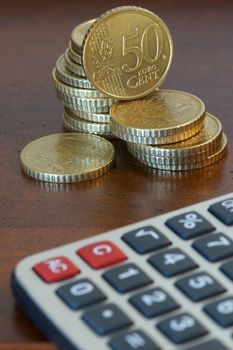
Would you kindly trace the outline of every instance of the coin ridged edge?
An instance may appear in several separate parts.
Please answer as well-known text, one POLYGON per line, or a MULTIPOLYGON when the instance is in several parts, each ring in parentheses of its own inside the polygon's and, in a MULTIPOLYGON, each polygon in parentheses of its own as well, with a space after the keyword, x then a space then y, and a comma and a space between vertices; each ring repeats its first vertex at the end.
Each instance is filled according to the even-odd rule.
POLYGON ((63 116, 63 121, 65 120, 66 122, 75 128, 76 128, 80 129, 86 132, 95 133, 111 133, 111 131, 110 124, 106 123, 96 123, 87 121, 81 118, 76 117, 76 119, 73 118, 64 111, 63 116))
POLYGON ((110 123, 110 115, 105 113, 93 113, 81 111, 77 111, 70 109, 67 107, 65 107, 65 110, 67 114, 72 116, 77 116, 87 121, 95 122, 100 123, 110 123))
POLYGON ((69 40, 69 44, 68 46, 69 50, 68 51, 68 55, 72 60, 78 64, 83 65, 82 55, 81 54, 76 52, 73 48, 72 46, 72 42, 70 41, 69 40))
POLYGON ((83 65, 81 65, 71 60, 68 55, 68 48, 65 52, 65 61, 67 69, 71 71, 74 74, 79 75, 86 78, 86 73, 84 68, 83 65))

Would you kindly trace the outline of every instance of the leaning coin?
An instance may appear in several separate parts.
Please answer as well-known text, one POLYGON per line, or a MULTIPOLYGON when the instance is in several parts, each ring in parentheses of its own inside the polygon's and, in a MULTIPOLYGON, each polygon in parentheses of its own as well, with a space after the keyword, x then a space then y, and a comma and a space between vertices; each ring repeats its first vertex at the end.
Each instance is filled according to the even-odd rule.
POLYGON ((72 116, 77 116, 88 121, 90 121, 100 123, 110 123, 110 115, 106 113, 93 113, 95 112, 89 113, 91 112, 78 111, 72 110, 66 107, 65 109, 66 113, 72 116))
POLYGON ((62 54, 58 59, 56 63, 56 67, 55 76, 56 76, 58 80, 62 81, 62 82, 71 86, 76 87, 83 89, 94 89, 93 85, 90 82, 90 81, 83 77, 74 74, 66 68, 65 60, 64 58, 64 54, 62 54))
POLYGON ((99 90, 89 89, 83 89, 71 86, 59 81, 56 75, 56 71, 54 69, 52 73, 52 77, 54 84, 55 88, 63 93, 73 97, 84 98, 103 98, 107 97, 103 95, 104 94, 98 91, 99 90))
POLYGON ((86 134, 81 133, 65 134, 63 133, 50 135, 37 139, 26 146, 22 151, 20 155, 22 170, 28 175, 41 181, 64 183, 78 182, 92 179, 101 175, 108 171, 112 166, 114 158, 114 147, 109 141, 96 135, 86 134))
POLYGON ((158 147, 151 145, 142 145, 134 143, 130 143, 128 146, 134 150, 138 152, 144 153, 150 156, 163 157, 180 159, 181 158, 195 157, 196 155, 204 153, 204 157, 213 154, 219 147, 222 141, 222 126, 219 120, 215 117, 209 113, 207 113, 204 122, 204 127, 194 136, 186 140, 172 144, 166 145, 162 145, 158 147))
POLYGON ((200 131, 203 126, 205 114, 205 107, 203 102, 197 97, 188 93, 174 90, 157 90, 157 91, 141 99, 130 101, 120 101, 112 106, 111 111, 111 120, 112 131, 115 135, 124 140, 135 143, 159 145, 160 144, 167 144, 181 141, 193 136, 200 131))
POLYGON ((157 15, 152 12, 142 8, 133 6, 123 6, 109 11, 100 16, 90 28, 84 40, 83 57, 84 68, 88 78, 97 89, 114 98, 125 100, 137 99, 148 94, 161 85, 170 67, 173 54, 173 45, 171 35, 166 25, 157 15))
POLYGON ((73 50, 75 50, 77 53, 82 54, 83 48, 83 42, 86 34, 90 27, 94 24, 95 20, 96 19, 91 19, 89 20, 84 22, 75 27, 72 31, 71 36, 71 43, 73 50))
POLYGON ((68 50, 66 50, 65 55, 65 60, 66 68, 72 72, 74 74, 79 76, 86 77, 86 73, 83 66, 79 64, 76 63, 69 58, 68 54, 68 50))

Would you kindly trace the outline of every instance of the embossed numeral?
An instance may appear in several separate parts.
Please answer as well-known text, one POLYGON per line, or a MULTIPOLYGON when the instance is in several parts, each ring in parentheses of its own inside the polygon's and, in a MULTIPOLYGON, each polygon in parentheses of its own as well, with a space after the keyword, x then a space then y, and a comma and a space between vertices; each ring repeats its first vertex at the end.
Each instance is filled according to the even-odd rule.
POLYGON ((136 64, 131 67, 127 64, 122 65, 122 70, 129 73, 134 72, 139 69, 144 59, 148 64, 152 64, 156 62, 160 55, 162 50, 162 32, 160 28, 157 24, 153 23, 146 28, 142 34, 140 43, 140 47, 136 45, 132 46, 129 45, 129 41, 139 38, 139 30, 140 29, 136 28, 135 32, 127 35, 123 35, 122 40, 122 55, 125 56, 132 54, 134 55, 136 60, 136 64), (155 52, 154 57, 152 57, 149 48, 149 39, 148 37, 151 32, 154 34, 155 52))

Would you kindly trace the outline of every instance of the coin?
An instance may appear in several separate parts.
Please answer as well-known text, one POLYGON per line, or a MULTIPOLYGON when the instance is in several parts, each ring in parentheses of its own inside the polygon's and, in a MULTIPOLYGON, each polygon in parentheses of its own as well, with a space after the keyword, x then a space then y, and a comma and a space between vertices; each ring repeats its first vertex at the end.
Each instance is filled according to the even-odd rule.
POLYGON ((167 144, 181 141, 193 136, 200 131, 203 126, 205 114, 205 107, 203 102, 197 97, 188 93, 174 90, 157 90, 157 91, 141 99, 130 101, 121 101, 113 105, 110 112, 111 116, 110 120, 112 128, 112 132, 118 137, 129 142, 145 144, 152 144, 156 145, 163 144, 167 144))
POLYGON ((74 129, 84 132, 98 134, 110 134, 111 132, 111 128, 109 123, 98 123, 87 121, 79 117, 69 113, 68 112, 65 108, 63 116, 63 122, 69 126, 73 128, 74 132, 76 130, 74 129))
MULTIPOLYGON (((217 151, 211 155, 208 156, 203 159, 194 158, 194 159, 190 158, 190 160, 180 161, 175 161, 174 158, 170 159, 165 157, 160 157, 158 160, 157 157, 146 155, 135 151, 129 148, 129 152, 138 160, 145 165, 157 169, 170 171, 174 171, 191 170, 201 168, 212 165, 221 159, 226 155, 227 151, 227 139, 225 134, 223 132, 222 137, 222 141, 217 151)), ((201 155, 196 155, 199 156, 201 155)))
POLYGON ((90 27, 95 23, 95 19, 91 19, 89 20, 84 22, 80 24, 74 28, 71 34, 71 43, 73 50, 75 50, 77 53, 82 54, 83 48, 83 42, 86 34, 90 27))
POLYGON ((142 8, 133 6, 123 6, 112 10, 105 13, 96 20, 89 30, 84 41, 83 58, 84 67, 88 78, 97 89, 110 96, 118 99, 127 100, 136 99, 146 95, 156 89, 163 82, 171 64, 173 53, 173 45, 170 33, 165 23, 154 13, 142 8))
POLYGON ((52 73, 52 76, 54 84, 56 89, 64 93, 73 97, 84 98, 105 98, 105 96, 100 92, 96 90, 92 89, 83 89, 71 86, 68 85, 58 80, 56 76, 56 70, 54 69, 52 73))
POLYGON ((85 78, 74 74, 66 68, 65 60, 64 58, 64 54, 62 54, 58 59, 56 63, 55 75, 57 79, 64 83, 74 87, 77 87, 83 89, 95 89, 92 85, 89 80, 85 79, 85 78))
POLYGON ((74 74, 79 76, 86 77, 86 73, 83 66, 74 62, 69 58, 68 54, 68 50, 66 50, 65 55, 65 62, 67 69, 71 71, 74 74))
POLYGON ((20 156, 22 169, 28 175, 41 181, 64 183, 78 182, 92 179, 101 175, 108 171, 112 166, 114 158, 114 147, 109 141, 96 135, 77 133, 73 133, 71 134, 55 134, 46 136, 38 139, 28 144, 22 151, 20 156))
POLYGON ((72 60, 78 64, 83 65, 82 55, 78 53, 73 50, 71 40, 69 43, 68 55, 70 58, 72 60))
POLYGON ((68 114, 78 116, 83 119, 94 122, 103 123, 110 123, 110 115, 105 113, 93 113, 95 112, 89 113, 91 112, 77 111, 73 110, 66 107, 65 110, 66 110, 68 114))
POLYGON ((203 154, 204 158, 216 152, 218 149, 222 141, 222 126, 219 120, 215 117, 209 113, 207 113, 204 122, 204 127, 194 136, 186 140, 172 144, 166 145, 161 145, 160 147, 156 147, 152 145, 143 145, 132 143, 128 145, 133 151, 144 153, 150 156, 163 157, 179 159, 182 158, 194 157, 198 154, 203 154))

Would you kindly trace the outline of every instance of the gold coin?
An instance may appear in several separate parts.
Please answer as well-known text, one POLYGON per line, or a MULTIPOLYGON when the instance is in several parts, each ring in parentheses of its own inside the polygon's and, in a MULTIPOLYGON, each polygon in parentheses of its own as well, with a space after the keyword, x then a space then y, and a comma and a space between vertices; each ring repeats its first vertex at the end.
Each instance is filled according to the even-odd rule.
POLYGON ((84 77, 78 76, 74 74, 66 68, 65 60, 64 58, 64 54, 62 54, 58 59, 56 63, 55 76, 56 76, 58 80, 62 81, 62 82, 71 86, 76 87, 83 89, 94 89, 93 85, 91 84, 89 80, 85 79, 84 77))
POLYGON ((186 161, 175 161, 168 158, 162 157, 158 158, 153 156, 149 156, 138 152, 136 152, 131 149, 129 151, 135 158, 145 165, 157 169, 163 170, 174 171, 191 170, 201 168, 212 165, 221 159, 226 155, 227 151, 227 139, 225 134, 223 132, 222 137, 222 141, 217 151, 211 155, 205 157, 201 159, 191 157, 189 161, 185 160, 186 161))
POLYGON ((83 58, 84 67, 88 78, 96 88, 104 93, 117 99, 128 100, 140 98, 155 90, 163 82, 171 64, 173 53, 173 45, 170 33, 165 23, 154 13, 140 7, 128 6, 123 6, 104 13, 92 26, 88 32, 84 41, 83 58))
POLYGON ((186 140, 172 144, 166 145, 161 145, 160 147, 156 147, 152 145, 143 145, 132 143, 128 145, 133 151, 144 153, 150 156, 163 157, 181 159, 179 158, 194 157, 198 154, 204 153, 204 157, 215 153, 222 141, 222 126, 219 120, 215 117, 209 113, 206 113, 206 116, 204 120, 204 127, 194 136, 186 140))
POLYGON ((72 110, 66 107, 65 110, 68 114, 77 116, 88 121, 90 121, 100 123, 110 123, 110 115, 105 113, 93 113, 81 111, 78 111, 72 110))
POLYGON ((71 40, 69 43, 68 57, 69 56, 71 60, 72 60, 78 64, 83 65, 82 55, 80 54, 79 54, 73 50, 71 40))
POLYGON ((68 85, 58 80, 56 76, 56 70, 54 69, 52 73, 52 76, 54 84, 56 89, 64 93, 73 97, 84 98, 105 98, 105 96, 100 92, 96 90, 90 89, 83 89, 71 86, 68 85))
POLYGON ((88 133, 101 134, 110 134, 111 132, 111 128, 109 123, 98 123, 87 121, 79 117, 72 114, 68 113, 66 109, 64 111, 63 117, 63 121, 74 129, 74 131, 77 130, 88 133))
POLYGON ((188 93, 172 90, 159 90, 139 100, 127 101, 122 101, 113 105, 111 109, 111 120, 112 132, 118 137, 129 142, 145 144, 152 144, 156 145, 173 143, 181 141, 193 136, 200 131, 203 126, 205 114, 205 107, 203 102, 197 97, 188 93))
POLYGON ((87 78, 86 77, 86 73, 83 66, 74 62, 69 58, 68 54, 68 50, 66 50, 65 55, 65 62, 67 69, 71 71, 73 74, 87 78))
POLYGON ((40 138, 28 144, 22 151, 20 155, 22 170, 28 175, 41 181, 64 183, 77 182, 88 180, 100 176, 109 170, 112 165, 114 158, 114 146, 107 140, 95 135, 78 133, 68 134, 63 134, 50 135, 40 138))
POLYGON ((92 25, 94 24, 96 19, 91 19, 89 20, 84 22, 80 24, 74 28, 71 34, 71 43, 73 50, 75 50, 77 53, 82 54, 83 48, 83 42, 87 32, 92 25))
POLYGON ((63 105, 74 111, 80 111, 90 113, 110 113, 109 108, 109 106, 94 106, 90 104, 81 104, 77 103, 77 98, 67 95, 62 92, 58 90, 56 90, 56 93, 59 100, 63 105))

